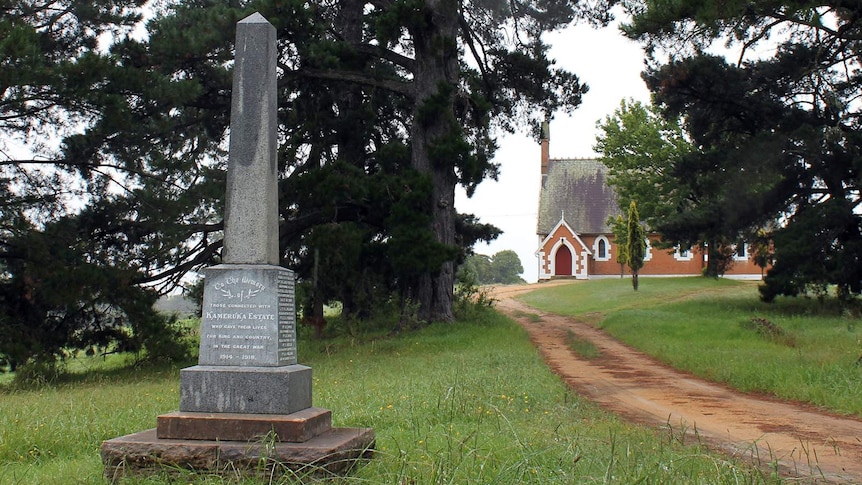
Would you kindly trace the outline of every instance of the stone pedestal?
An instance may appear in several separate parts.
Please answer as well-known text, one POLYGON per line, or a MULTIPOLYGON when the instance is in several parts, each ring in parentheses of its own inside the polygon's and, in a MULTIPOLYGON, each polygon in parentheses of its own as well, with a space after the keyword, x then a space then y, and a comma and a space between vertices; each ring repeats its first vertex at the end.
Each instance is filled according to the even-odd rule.
POLYGON ((373 430, 364 428, 331 428, 331 411, 312 407, 312 368, 296 363, 294 276, 290 270, 270 265, 224 264, 205 270, 199 365, 180 370, 180 411, 157 417, 157 428, 103 442, 101 451, 106 476, 113 478, 128 473, 141 473, 178 468, 216 473, 241 470, 250 473, 278 474, 289 469, 316 473, 339 473, 350 469, 359 459, 371 456, 375 438, 373 430))
POLYGON ((226 413, 289 414, 312 406, 312 368, 297 364, 283 367, 245 367, 195 366, 180 370, 180 411, 226 413))

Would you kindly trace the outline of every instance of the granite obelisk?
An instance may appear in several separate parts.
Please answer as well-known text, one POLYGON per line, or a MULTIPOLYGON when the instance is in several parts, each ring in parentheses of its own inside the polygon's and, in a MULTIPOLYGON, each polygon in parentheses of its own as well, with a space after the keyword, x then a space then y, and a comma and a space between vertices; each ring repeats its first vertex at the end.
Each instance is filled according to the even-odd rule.
POLYGON ((258 12, 237 23, 236 45, 230 127, 229 159, 224 220, 223 263, 279 265, 278 240, 278 215, 277 116, 276 29, 258 12))
POLYGON ((312 407, 312 368, 297 363, 294 272, 279 266, 278 236, 276 30, 264 17, 256 13, 237 23, 222 264, 205 269, 199 365, 180 370, 180 411, 158 416, 157 428, 103 442, 101 452, 107 476, 150 470, 166 465, 215 472, 228 469, 253 469, 265 462, 273 473, 282 468, 317 466, 335 472, 348 469, 361 457, 369 456, 375 439, 372 428, 331 428, 331 411, 312 407), (263 436, 275 445, 264 445, 263 436))
POLYGON ((223 264, 206 269, 202 319, 199 365, 181 371, 180 411, 234 413, 288 414, 311 407, 311 368, 297 364, 296 356, 294 272, 279 266, 278 238, 276 33, 274 27, 258 12, 239 22, 237 26, 222 258, 223 264))
POLYGON ((180 411, 231 413, 288 414, 311 407, 311 368, 296 364, 296 327, 293 272, 278 265, 278 173, 276 127, 277 93, 275 28, 256 12, 237 24, 226 194, 222 264, 205 270, 204 294, 199 365, 180 371, 180 411))

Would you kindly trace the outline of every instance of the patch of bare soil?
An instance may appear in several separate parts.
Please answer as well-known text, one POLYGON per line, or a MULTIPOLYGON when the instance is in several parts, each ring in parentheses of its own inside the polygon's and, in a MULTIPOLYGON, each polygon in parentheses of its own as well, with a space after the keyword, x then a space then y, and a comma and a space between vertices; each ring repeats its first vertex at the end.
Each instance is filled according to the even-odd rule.
POLYGON ((837 417, 804 405, 744 394, 673 369, 615 340, 596 327, 573 319, 539 311, 513 299, 515 295, 536 289, 536 285, 497 287, 491 292, 499 300, 497 307, 524 327, 550 367, 575 391, 610 411, 632 421, 665 429, 670 428, 676 434, 685 432, 709 446, 734 456, 747 459, 764 468, 777 469, 782 476, 808 483, 845 483, 862 484, 862 421, 845 417, 837 417), (588 360, 580 358, 567 347, 566 338, 569 331, 600 349, 601 357, 588 360))

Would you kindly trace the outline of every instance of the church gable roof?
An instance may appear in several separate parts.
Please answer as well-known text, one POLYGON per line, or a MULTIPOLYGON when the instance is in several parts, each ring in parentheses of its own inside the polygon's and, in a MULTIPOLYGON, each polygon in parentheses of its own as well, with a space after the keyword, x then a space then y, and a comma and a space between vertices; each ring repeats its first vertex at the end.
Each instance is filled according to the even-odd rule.
POLYGON ((575 231, 561 218, 557 224, 550 230, 541 243, 539 251, 546 246, 549 241, 571 236, 572 239, 579 245, 581 249, 591 255, 592 253, 590 249, 579 236, 577 232, 575 231))
POLYGON ((619 213, 616 196, 613 190, 607 183, 607 168, 597 160, 587 159, 551 159, 549 163, 547 175, 543 177, 539 204, 537 234, 545 236, 551 232, 563 216, 566 222, 576 233, 589 234, 610 233, 610 229, 606 223, 608 218, 619 213))

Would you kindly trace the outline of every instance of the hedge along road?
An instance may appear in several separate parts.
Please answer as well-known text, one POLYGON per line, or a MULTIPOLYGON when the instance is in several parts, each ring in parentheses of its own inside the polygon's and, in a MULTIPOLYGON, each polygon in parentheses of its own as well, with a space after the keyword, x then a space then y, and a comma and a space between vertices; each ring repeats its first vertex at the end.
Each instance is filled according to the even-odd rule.
POLYGON ((516 295, 536 289, 536 285, 498 287, 492 290, 492 295, 499 300, 496 308, 518 322, 528 333, 549 366, 575 391, 611 412, 638 423, 688 433, 710 447, 770 469, 776 466, 781 476, 823 483, 862 483, 862 420, 824 414, 809 406, 741 393, 673 369, 615 340, 596 327, 570 318, 539 311, 513 299, 516 295), (566 341, 569 332, 599 348, 600 356, 589 360, 580 358, 569 349, 566 341), (539 322, 528 314, 539 315, 539 322))

